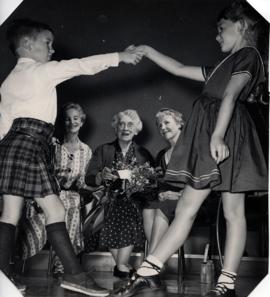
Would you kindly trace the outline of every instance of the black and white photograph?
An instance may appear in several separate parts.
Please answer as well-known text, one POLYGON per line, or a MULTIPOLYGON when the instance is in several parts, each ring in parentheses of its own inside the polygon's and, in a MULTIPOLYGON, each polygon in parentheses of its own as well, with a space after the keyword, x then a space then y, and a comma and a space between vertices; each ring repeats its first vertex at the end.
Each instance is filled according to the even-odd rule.
POLYGON ((267 297, 270 289, 269 268, 269 209, 268 202, 269 176, 269 34, 270 4, 265 0, 50 0, 0 0, 0 297, 104 297, 267 297))

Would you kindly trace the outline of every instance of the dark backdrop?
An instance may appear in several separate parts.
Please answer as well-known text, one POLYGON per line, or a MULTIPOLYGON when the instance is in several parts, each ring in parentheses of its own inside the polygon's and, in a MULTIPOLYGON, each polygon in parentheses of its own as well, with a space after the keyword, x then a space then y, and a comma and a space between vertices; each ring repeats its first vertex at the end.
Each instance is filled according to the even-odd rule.
MULTIPOLYGON (((0 84, 15 64, 15 60, 6 45, 5 36, 6 25, 14 18, 29 17, 50 24, 55 32, 55 48, 56 52, 53 58, 57 60, 111 52, 120 51, 131 44, 148 44, 169 55, 187 64, 201 65, 202 64, 211 65, 221 58, 218 45, 215 40, 216 32, 216 17, 219 11, 231 1, 225 0, 149 0, 101 1, 73 0, 25 0, 7 21, 0 27, 0 84)), ((110 69, 94 76, 81 76, 68 81, 58 86, 58 104, 60 108, 65 101, 77 101, 82 105, 87 114, 87 121, 81 135, 82 140, 89 144, 93 149, 98 145, 114 138, 113 131, 110 126, 111 117, 118 111, 128 108, 136 109, 142 118, 145 127, 137 138, 137 142, 146 146, 154 154, 164 145, 155 127, 154 116, 161 107, 171 107, 183 112, 187 118, 192 106, 192 103, 202 88, 202 84, 175 77, 161 69, 145 58, 140 64, 136 66, 121 64, 119 68, 110 69)), ((62 134, 58 124, 57 135, 62 134)))

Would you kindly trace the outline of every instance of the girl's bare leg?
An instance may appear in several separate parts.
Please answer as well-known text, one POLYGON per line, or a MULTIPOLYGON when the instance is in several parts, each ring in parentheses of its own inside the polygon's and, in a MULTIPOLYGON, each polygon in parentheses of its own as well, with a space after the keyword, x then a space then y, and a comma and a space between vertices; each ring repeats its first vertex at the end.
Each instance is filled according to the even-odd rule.
POLYGON ((226 236, 224 258, 224 263, 223 268, 219 277, 215 288, 205 295, 208 297, 217 296, 234 296, 235 282, 242 255, 245 247, 246 239, 246 230, 245 207, 245 193, 236 193, 222 192, 222 198, 224 215, 226 222, 226 236))
POLYGON ((223 192, 222 197, 224 215, 226 222, 226 238, 224 256, 224 270, 233 272, 237 272, 239 267, 240 263, 244 250, 246 242, 246 229, 245 206, 245 193, 235 193, 223 192))
POLYGON ((160 260, 160 262, 165 263, 169 258, 178 248, 182 246, 186 239, 190 231, 199 209, 204 200, 205 200, 211 191, 210 189, 197 190, 187 185, 184 190, 183 194, 181 198, 178 202, 176 209, 175 217, 173 221, 168 230, 154 251, 151 255, 160 260))
POLYGON ((150 244, 151 236, 153 227, 153 223, 155 218, 156 209, 143 209, 143 220, 144 230, 147 242, 150 244))
POLYGON ((151 238, 149 246, 149 250, 148 254, 152 254, 153 250, 154 251, 161 239, 164 235, 168 229, 169 225, 168 219, 167 218, 163 213, 163 212, 158 209, 157 208, 156 213, 153 224, 151 238))

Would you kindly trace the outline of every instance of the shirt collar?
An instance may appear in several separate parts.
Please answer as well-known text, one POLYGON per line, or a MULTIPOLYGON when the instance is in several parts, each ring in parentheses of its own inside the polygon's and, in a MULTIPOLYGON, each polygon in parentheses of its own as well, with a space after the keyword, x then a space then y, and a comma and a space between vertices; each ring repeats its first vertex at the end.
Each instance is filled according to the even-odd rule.
POLYGON ((34 59, 26 57, 22 57, 18 59, 18 63, 29 62, 36 62, 34 59))

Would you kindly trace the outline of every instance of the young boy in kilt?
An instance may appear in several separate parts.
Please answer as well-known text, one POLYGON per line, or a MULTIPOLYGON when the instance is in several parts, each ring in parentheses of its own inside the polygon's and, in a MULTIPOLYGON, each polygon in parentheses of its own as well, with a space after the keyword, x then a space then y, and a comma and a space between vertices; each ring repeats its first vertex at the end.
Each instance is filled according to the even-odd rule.
POLYGON ((123 52, 92 56, 80 59, 63 60, 59 62, 50 61, 54 50, 52 45, 54 37, 53 31, 48 25, 30 20, 17 20, 12 23, 7 32, 7 37, 11 49, 18 58, 17 64, 2 84, 0 90, 1 94, 0 113, 2 121, 1 127, 5 129, 2 133, 4 137, 0 142, 0 193, 3 198, 3 209, 0 221, 0 268, 6 275, 10 276, 9 265, 10 259, 15 243, 15 231, 25 199, 34 199, 42 209, 46 218, 46 228, 48 240, 63 264, 65 272, 61 286, 67 289, 83 293, 92 296, 105 296, 110 293, 96 284, 89 274, 86 275, 76 257, 69 238, 64 221, 65 210, 58 196, 59 188, 53 172, 52 154, 50 149, 57 109, 56 85, 75 76, 84 75, 92 75, 110 67, 116 67, 121 62, 135 65, 141 58, 141 54, 128 49, 123 52))

